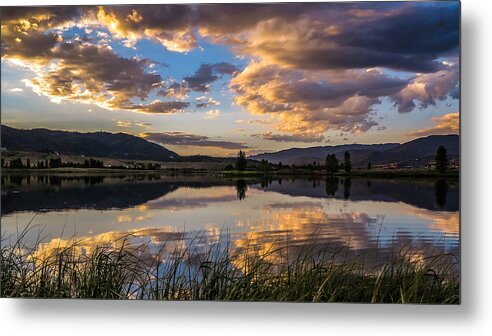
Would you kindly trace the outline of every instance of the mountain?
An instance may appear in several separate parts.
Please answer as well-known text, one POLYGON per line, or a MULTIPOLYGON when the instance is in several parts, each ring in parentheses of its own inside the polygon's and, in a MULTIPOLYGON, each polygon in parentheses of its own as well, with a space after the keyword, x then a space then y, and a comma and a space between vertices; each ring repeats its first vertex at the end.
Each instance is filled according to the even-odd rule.
POLYGON ((415 166, 425 165, 430 161, 435 159, 437 148, 442 145, 447 149, 447 155, 449 159, 459 159, 459 135, 451 134, 449 135, 433 135, 413 140, 402 144, 389 150, 379 153, 371 153, 366 160, 379 164, 387 164, 395 162, 408 165, 417 165, 415 166))
POLYGON ((2 125, 1 128, 1 146, 8 150, 42 152, 58 152, 63 154, 80 155, 91 157, 102 157, 120 159, 165 161, 178 157, 177 154, 157 144, 148 141, 139 137, 123 133, 96 132, 86 133, 41 129, 18 129, 2 125))
POLYGON ((354 167, 365 167, 369 161, 373 164, 391 164, 396 163, 402 166, 410 166, 419 167, 427 165, 430 161, 434 160, 437 148, 441 145, 446 147, 449 159, 459 159, 459 135, 450 134, 452 135, 433 135, 413 140, 402 144, 394 143, 375 144, 371 145, 360 144, 356 144, 332 146, 323 146, 304 148, 294 148, 277 152, 260 154, 250 157, 251 159, 258 160, 264 159, 274 163, 282 162, 284 164, 308 164, 314 161, 323 162, 328 154, 335 154, 339 161, 343 160, 343 156, 346 150, 351 154, 351 160, 354 167))
POLYGON ((345 151, 349 151, 351 153, 353 162, 357 162, 357 156, 375 152, 379 152, 391 149, 400 145, 397 143, 387 143, 383 144, 349 144, 334 146, 321 146, 305 148, 293 148, 272 153, 259 154, 249 158, 259 160, 265 159, 273 163, 281 162, 285 164, 308 164, 314 161, 323 162, 328 154, 335 154, 339 159, 343 157, 345 151))

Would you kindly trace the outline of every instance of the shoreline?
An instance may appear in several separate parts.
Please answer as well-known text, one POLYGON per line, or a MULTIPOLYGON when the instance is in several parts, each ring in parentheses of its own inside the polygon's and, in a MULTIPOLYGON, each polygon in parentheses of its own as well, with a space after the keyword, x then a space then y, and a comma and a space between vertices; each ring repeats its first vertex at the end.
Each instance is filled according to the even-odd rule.
POLYGON ((249 171, 232 171, 216 170, 194 169, 177 169, 173 168, 152 170, 134 169, 91 168, 75 168, 19 169, 1 168, 1 174, 14 175, 20 175, 37 174, 41 175, 72 174, 101 174, 105 175, 120 174, 159 175, 173 176, 180 175, 191 176, 195 175, 200 176, 209 176, 229 178, 251 177, 262 178, 296 177, 321 178, 333 177, 354 178, 362 178, 366 177, 371 178, 426 178, 439 179, 444 178, 459 179, 460 175, 458 170, 444 173, 439 173, 435 171, 425 170, 373 170, 369 171, 365 170, 355 170, 350 173, 340 172, 330 175, 325 172, 319 171, 307 171, 303 170, 295 171, 275 171, 271 172, 249 171))

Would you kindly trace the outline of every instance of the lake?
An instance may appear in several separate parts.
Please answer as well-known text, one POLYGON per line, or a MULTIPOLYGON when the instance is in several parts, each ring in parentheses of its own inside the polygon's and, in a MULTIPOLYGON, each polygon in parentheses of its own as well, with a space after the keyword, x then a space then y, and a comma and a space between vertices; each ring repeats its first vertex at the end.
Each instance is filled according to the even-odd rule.
POLYGON ((459 180, 332 178, 328 179, 298 178, 269 179, 265 178, 238 179, 200 176, 188 177, 177 177, 154 175, 67 175, 2 175, 1 217, 3 244, 11 244, 22 230, 29 226, 25 239, 32 244, 41 239, 45 248, 59 247, 72 238, 82 238, 84 250, 89 250, 93 245, 117 241, 123 236, 131 233, 134 244, 149 242, 158 250, 171 251, 171 246, 182 244, 199 235, 202 239, 195 241, 196 251, 204 250, 225 238, 235 247, 254 246, 257 250, 268 251, 275 247, 288 247, 290 253, 298 253, 308 246, 317 250, 345 248, 345 257, 363 256, 370 263, 376 263, 392 257, 396 251, 404 250, 416 260, 441 252, 459 255, 459 180))

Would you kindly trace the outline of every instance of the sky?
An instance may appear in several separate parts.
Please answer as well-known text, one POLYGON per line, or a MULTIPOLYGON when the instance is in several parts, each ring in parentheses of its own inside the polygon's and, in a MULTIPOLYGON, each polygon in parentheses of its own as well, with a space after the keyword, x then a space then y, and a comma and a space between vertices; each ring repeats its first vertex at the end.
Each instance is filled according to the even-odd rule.
POLYGON ((241 149, 249 155, 289 148, 356 143, 404 142, 424 135, 459 133, 459 1, 434 2, 293 3, 279 4, 153 5, 31 7, 3 7, 1 21, 1 124, 20 128, 44 128, 87 132, 92 131, 125 132, 156 142, 182 155, 233 156, 241 149))

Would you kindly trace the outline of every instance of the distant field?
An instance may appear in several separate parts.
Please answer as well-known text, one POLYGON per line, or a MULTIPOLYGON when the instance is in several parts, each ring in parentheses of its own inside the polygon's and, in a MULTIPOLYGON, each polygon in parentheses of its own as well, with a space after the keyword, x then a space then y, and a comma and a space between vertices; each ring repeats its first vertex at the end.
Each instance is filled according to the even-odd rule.
MULTIPOLYGON (((49 153, 31 152, 6 151, 2 153, 2 158, 7 161, 18 158, 22 159, 24 163, 29 159, 32 166, 38 161, 51 159, 61 157, 63 162, 83 163, 85 160, 92 159, 103 161, 105 166, 129 166, 139 163, 147 165, 149 163, 156 164, 160 164, 162 169, 188 169, 211 170, 222 170, 226 164, 221 162, 166 162, 147 160, 129 160, 95 157, 88 157, 76 155, 70 155, 62 154, 58 155, 49 153)), ((107 171, 107 169, 97 169, 91 168, 87 169, 83 168, 54 168, 59 171, 85 171, 83 170, 92 171, 96 170, 103 171, 107 171)))

